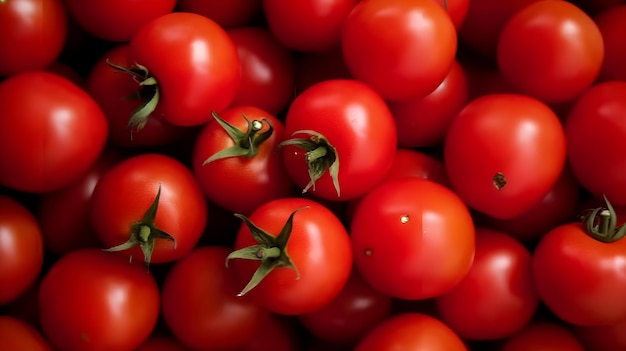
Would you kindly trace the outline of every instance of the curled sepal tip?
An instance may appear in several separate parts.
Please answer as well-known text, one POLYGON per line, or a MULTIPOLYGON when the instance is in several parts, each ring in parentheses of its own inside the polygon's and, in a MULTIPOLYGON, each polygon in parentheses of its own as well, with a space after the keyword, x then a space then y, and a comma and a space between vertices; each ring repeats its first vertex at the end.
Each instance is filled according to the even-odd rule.
POLYGON ((583 220, 586 232, 588 234, 597 240, 608 243, 622 239, 626 234, 626 225, 624 224, 617 226, 617 220, 615 210, 605 195, 602 196, 607 207, 599 207, 591 210, 589 214, 583 217, 583 220))
POLYGON ((248 228, 257 244, 252 246, 242 248, 234 251, 229 254, 226 259, 226 267, 230 259, 244 259, 261 261, 261 263, 247 284, 237 296, 243 296, 255 287, 269 274, 276 268, 288 268, 294 270, 296 274, 296 281, 300 278, 299 271, 289 256, 286 247, 292 231, 294 215, 299 211, 308 207, 301 207, 292 212, 278 235, 274 236, 254 224, 250 219, 243 215, 239 214, 235 214, 248 228))
POLYGON ((129 249, 136 246, 139 246, 144 256, 144 262, 147 269, 149 266, 156 239, 165 239, 173 242, 175 250, 176 246, 176 241, 173 236, 158 228, 155 224, 156 215, 161 192, 161 186, 160 184, 155 198, 141 220, 132 224, 130 228, 130 236, 127 241, 119 245, 110 248, 102 249, 105 251, 121 251, 129 249))

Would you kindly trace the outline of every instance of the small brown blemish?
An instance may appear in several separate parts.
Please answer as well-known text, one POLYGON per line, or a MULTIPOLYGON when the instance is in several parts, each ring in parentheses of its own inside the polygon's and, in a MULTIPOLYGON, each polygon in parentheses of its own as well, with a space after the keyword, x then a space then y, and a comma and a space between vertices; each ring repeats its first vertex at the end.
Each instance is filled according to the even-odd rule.
POLYGON ((501 190, 507 183, 507 182, 506 178, 502 172, 497 172, 493 177, 493 184, 497 191, 501 190))

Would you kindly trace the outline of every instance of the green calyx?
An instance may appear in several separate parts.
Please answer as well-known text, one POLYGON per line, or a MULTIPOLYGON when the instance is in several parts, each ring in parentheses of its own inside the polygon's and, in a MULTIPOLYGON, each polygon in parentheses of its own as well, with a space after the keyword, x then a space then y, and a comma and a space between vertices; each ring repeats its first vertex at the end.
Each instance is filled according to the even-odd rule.
POLYGON ((296 274, 296 281, 300 277, 299 272, 289 256, 286 247, 292 231, 293 223, 293 218, 296 213, 307 207, 303 207, 292 212, 278 235, 274 236, 252 223, 246 216, 239 214, 235 214, 248 228, 252 234, 257 244, 234 251, 227 256, 226 261, 226 267, 230 259, 243 259, 261 261, 260 265, 253 275, 248 283, 237 296, 243 296, 255 287, 271 272, 277 268, 288 268, 294 270, 296 274))
POLYGON ((315 189, 315 183, 327 170, 331 178, 338 197, 340 197, 340 187, 338 179, 339 169, 339 158, 335 148, 322 134, 311 130, 301 130, 293 133, 292 135, 301 134, 305 134, 309 136, 308 138, 294 138, 286 140, 280 143, 279 147, 290 145, 294 146, 306 151, 305 158, 308 166, 308 170, 310 181, 302 191, 303 194, 311 188, 315 189))
POLYGON ((626 234, 626 223, 619 226, 616 225, 617 220, 615 211, 605 195, 602 195, 607 207, 601 207, 594 209, 587 215, 583 217, 586 233, 595 239, 607 243, 614 242, 623 238, 626 234))
POLYGON ((159 185, 158 191, 154 200, 150 206, 146 211, 143 217, 140 221, 133 223, 130 228, 130 237, 125 243, 109 248, 103 250, 106 251, 121 251, 129 249, 136 246, 140 247, 144 256, 144 263, 148 269, 150 262, 156 239, 164 239, 172 241, 174 244, 174 250, 176 247, 176 241, 174 237, 155 226, 155 220, 162 187, 159 185))
POLYGON ((237 128, 217 115, 214 111, 212 115, 215 120, 223 128, 233 141, 234 145, 215 153, 204 161, 203 165, 216 160, 233 157, 238 157, 251 158, 257 155, 259 147, 273 134, 273 124, 269 119, 255 120, 251 121, 244 115, 242 115, 247 123, 247 130, 243 131, 237 128), (261 132, 264 128, 264 124, 269 125, 266 131, 261 132))
POLYGON ((131 75, 135 81, 139 84, 140 89, 136 92, 127 97, 127 99, 138 99, 143 101, 134 111, 127 125, 131 132, 131 139, 133 130, 134 131, 138 132, 145 127, 149 117, 156 108, 159 100, 160 96, 157 80, 152 76, 150 75, 148 70, 145 66, 138 64, 130 68, 123 67, 112 63, 107 58, 106 63, 113 68, 120 71, 131 75))

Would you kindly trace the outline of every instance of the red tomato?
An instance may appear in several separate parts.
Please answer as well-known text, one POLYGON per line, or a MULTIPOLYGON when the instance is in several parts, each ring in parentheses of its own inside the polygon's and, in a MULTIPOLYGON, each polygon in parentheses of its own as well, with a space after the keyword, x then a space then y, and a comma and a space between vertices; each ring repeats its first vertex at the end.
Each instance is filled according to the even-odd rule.
POLYGON ((586 350, 574 334, 563 325, 559 324, 543 322, 531 324, 525 329, 508 339, 504 341, 500 349, 502 351, 526 351, 530 350, 537 351, 582 351, 586 350))
POLYGON ((464 21, 468 11, 470 4, 470 0, 436 0, 446 11, 453 23, 455 27, 458 31, 464 21))
POLYGON ((286 167, 290 177, 304 191, 322 199, 331 200, 349 200, 363 195, 384 178, 390 168, 396 148, 396 130, 392 115, 383 99, 366 84, 354 80, 328 80, 315 85, 300 94, 289 107, 285 121, 284 139, 290 140, 281 144, 286 167))
POLYGON ((606 326, 579 326, 575 327, 574 331, 583 344, 588 350, 603 351, 618 351, 626 349, 626 320, 624 320, 612 325, 606 326))
POLYGON ((53 351, 52 347, 36 328, 29 324, 19 319, 8 316, 0 315, 0 343, 5 350, 17 350, 40 351, 53 351))
MULTIPOLYGON (((211 111, 221 112, 232 103, 236 95, 240 79, 240 65, 236 48, 226 31, 215 22, 208 18, 194 13, 174 12, 159 17, 142 26, 130 41, 130 56, 140 74, 140 79, 152 90, 147 103, 150 108, 143 111, 147 113, 156 108, 155 112, 158 116, 171 124, 185 126, 201 125, 211 120, 211 111)), ((147 117, 136 114, 131 124, 141 126, 147 117)))
POLYGON ((249 340, 267 316, 267 312, 248 298, 237 296, 238 283, 232 270, 225 267, 224 263, 229 252, 225 247, 213 246, 203 246, 195 249, 173 265, 165 277, 162 288, 162 313, 165 323, 177 339, 190 348, 196 350, 225 350, 237 349, 247 344, 249 340))
POLYGON ((256 303, 274 313, 289 315, 297 315, 312 312, 321 308, 332 301, 341 291, 349 277, 352 265, 352 257, 348 233, 341 222, 329 209, 314 201, 302 198, 282 198, 265 203, 256 209, 249 217, 250 223, 244 221, 236 236, 235 251, 229 255, 229 265, 233 265, 241 283, 248 282, 240 294, 250 294, 256 303), (252 224, 261 230, 251 231, 252 224), (256 277, 251 279, 257 270, 256 277))
POLYGON ((232 28, 249 25, 256 15, 260 14, 261 6, 261 0, 239 0, 217 1, 195 0, 177 0, 177 5, 178 11, 196 13, 212 19, 221 26, 225 28, 232 28))
POLYGON ((156 324, 159 314, 159 288, 153 276, 146 273, 145 267, 140 264, 130 264, 127 259, 115 254, 96 249, 87 248, 70 252, 57 260, 43 278, 39 293, 40 319, 44 334, 57 349, 68 350, 133 350, 140 345, 148 338, 156 324))
POLYGON ((626 81, 626 68, 623 64, 626 60, 626 39, 622 34, 626 32, 626 5, 620 0, 616 2, 620 5, 618 6, 610 7, 594 16, 594 20, 602 35, 604 46, 604 58, 599 77, 603 81, 619 80, 626 81))
POLYGON ((294 56, 290 50, 278 43, 269 30, 258 27, 240 27, 228 30, 230 37, 236 46, 241 64, 241 81, 239 89, 232 105, 251 105, 265 110, 273 114, 277 114, 283 111, 294 95, 294 77, 295 69, 294 56))
POLYGON ((370 0, 358 2, 346 20, 342 32, 342 48, 347 67, 356 78, 368 84, 387 100, 401 100, 429 94, 438 87, 445 78, 454 62, 457 45, 456 31, 451 19, 442 7, 432 0, 370 0))
POLYGON ((604 47, 601 33, 591 17, 570 2, 564 1, 543 0, 535 2, 523 8, 514 14, 505 25, 499 37, 497 49, 497 61, 503 75, 511 84, 522 92, 548 103, 557 103, 569 101, 589 87, 597 78, 603 61, 604 47))
POLYGON ((444 186, 428 180, 417 178, 404 178, 385 182, 364 196, 356 208, 350 225, 353 253, 357 268, 368 283, 378 290, 393 297, 410 300, 431 298, 443 294, 456 286, 468 272, 472 264, 475 246, 474 227, 469 210, 457 195, 444 186))
POLYGON ((158 145, 171 144, 179 140, 187 129, 185 127, 175 126, 158 118, 149 118, 143 128, 139 131, 129 127, 129 118, 141 103, 138 98, 130 98, 137 92, 137 83, 132 76, 121 73, 109 65, 107 61, 120 66, 128 66, 132 64, 130 57, 130 47, 127 43, 114 46, 102 54, 93 65, 86 77, 85 89, 101 107, 106 116, 109 127, 109 141, 112 145, 122 147, 154 146, 158 145))
POLYGON ((269 29, 280 43, 293 50, 307 52, 317 52, 329 50, 339 46, 341 39, 341 31, 346 18, 359 0, 301 0, 297 1, 287 0, 262 0, 263 13, 269 29))
POLYGON ((420 96, 400 102, 390 102, 389 106, 393 114, 397 127, 398 145, 402 147, 429 147, 438 146, 443 143, 448 128, 452 121, 468 101, 468 85, 461 65, 455 62, 445 78, 435 90, 426 96, 420 96))
POLYGON ((128 158, 118 163, 101 176, 93 191, 91 202, 90 217, 97 234, 106 247, 122 250, 126 256, 143 258, 146 264, 150 262, 158 263, 174 261, 188 254, 196 244, 204 231, 208 216, 205 198, 190 169, 174 158, 161 154, 146 153, 128 158))
POLYGON ((4 305, 14 300, 24 293, 37 279, 42 268, 44 251, 43 239, 40 226, 33 214, 24 205, 13 198, 5 195, 0 195, 0 256, 2 260, 0 267, 0 305, 4 305))
POLYGON ((389 180, 407 177, 416 177, 430 180, 445 186, 448 186, 447 174, 443 162, 434 156, 414 149, 398 148, 395 154, 394 160, 385 180, 389 180))
POLYGON ((447 293, 436 298, 436 306, 441 320, 454 330, 461 338, 468 340, 491 340, 509 337, 523 329, 535 314, 539 301, 532 279, 531 264, 531 255, 527 248, 515 239, 504 233, 484 228, 478 228, 476 232, 476 254, 470 271, 457 286, 447 293))
POLYGON ((0 39, 0 76, 6 76, 25 71, 43 69, 53 63, 60 55, 66 39, 67 25, 66 12, 62 0, 13 0, 0 2, 0 30, 3 34, 0 39))
POLYGON ((507 219, 521 215, 542 200, 555 184, 563 170, 566 158, 565 135, 559 119, 549 107, 538 100, 527 96, 514 94, 493 94, 480 97, 469 102, 454 120, 448 131, 444 147, 444 161, 451 184, 455 191, 471 208, 496 218, 507 219))
POLYGON ((252 106, 231 107, 220 115, 221 121, 216 120, 209 123, 201 130, 196 139, 193 151, 193 170, 195 177, 210 201, 232 212, 248 215, 257 207, 270 200, 295 195, 294 186, 289 178, 280 153, 276 153, 276 147, 282 139, 284 127, 279 119, 263 110, 252 106), (220 152, 228 152, 224 158, 218 158, 206 163, 204 162, 220 152), (252 142, 249 133, 259 122, 262 129, 255 132, 252 142), (225 122, 238 131, 238 135, 230 135, 231 130, 221 125, 225 122))
POLYGON ((576 178, 585 189, 600 199, 605 194, 610 202, 619 205, 626 205, 626 180, 624 176, 626 168, 626 149, 623 144, 626 137, 626 82, 616 81, 596 84, 576 100, 565 121, 565 129, 567 144, 567 156, 573 172, 576 178))
POLYGON ((130 2, 125 0, 92 0, 88 1, 76 0, 65 0, 67 9, 77 23, 89 33, 96 37, 107 41, 120 42, 124 42, 129 41, 139 28, 146 23, 156 18, 173 11, 177 0, 134 0, 130 2))
POLYGON ((459 336, 444 323, 428 315, 417 313, 401 313, 391 317, 377 325, 373 330, 359 342, 354 351, 373 351, 399 349, 405 350, 453 351, 464 351, 469 350, 459 336))
POLYGON ((21 191, 41 193, 58 189, 71 183, 80 177, 97 159, 104 147, 108 131, 106 120, 102 111, 97 104, 86 92, 66 79, 55 74, 41 71, 36 71, 14 75, 0 82, 0 184, 21 191))

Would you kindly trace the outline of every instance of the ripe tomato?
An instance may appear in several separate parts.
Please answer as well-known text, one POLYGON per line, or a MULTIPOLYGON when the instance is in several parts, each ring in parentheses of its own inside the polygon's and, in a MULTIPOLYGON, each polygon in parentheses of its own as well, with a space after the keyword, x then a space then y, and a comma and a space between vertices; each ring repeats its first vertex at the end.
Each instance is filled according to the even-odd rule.
POLYGON ((476 254, 470 271, 457 286, 447 293, 436 298, 438 316, 462 338, 468 340, 489 340, 507 338, 523 329, 535 314, 539 301, 532 279, 531 264, 531 255, 528 249, 518 241, 505 233, 483 228, 476 228, 476 254))
POLYGON ((447 75, 454 61, 457 47, 457 38, 454 24, 442 6, 431 0, 370 0, 359 2, 347 18, 343 27, 341 44, 346 65, 356 78, 367 83, 387 100, 399 100, 427 95, 437 88, 447 75))
POLYGON ((43 69, 53 63, 60 55, 66 40, 67 24, 66 11, 62 0, 14 0, 0 2, 0 30, 3 34, 0 39, 0 76, 7 76, 25 71, 43 69))
POLYGON ((464 351, 469 350, 459 336, 445 324, 439 320, 426 314, 414 313, 401 313, 392 316, 374 327, 356 346, 355 351, 373 351, 397 349, 408 350, 451 351, 464 351))
POLYGON ((234 28, 249 25, 254 18, 260 13, 261 7, 261 0, 240 0, 218 1, 194 0, 177 0, 177 10, 183 12, 190 12, 199 14, 209 18, 225 28, 234 28))
POLYGON ((303 191, 325 200, 348 200, 363 195, 384 178, 390 168, 396 148, 396 130, 392 115, 383 99, 367 85, 359 81, 338 79, 325 81, 312 86, 300 94, 289 107, 285 121, 284 142, 281 144, 286 167, 290 177, 303 191))
POLYGON ((626 30, 626 4, 618 0, 619 6, 610 7, 594 16, 594 20, 602 35, 604 46, 604 58, 599 77, 603 81, 619 80, 626 81, 626 69, 622 63, 626 61, 626 38, 622 35, 626 30))
POLYGON ((124 0, 93 0, 89 1, 75 0, 65 0, 65 5, 75 21, 90 34, 103 40, 117 42, 124 42, 129 41, 139 28, 146 23, 156 18, 173 11, 176 4, 176 0, 135 0, 131 2, 124 0))
POLYGON ((145 267, 140 264, 129 264, 128 260, 119 255, 92 248, 86 248, 70 252, 54 263, 41 282, 39 297, 40 310, 40 319, 43 331, 55 348, 65 350, 133 350, 148 338, 156 324, 159 314, 159 288, 153 276, 146 273, 145 267))
POLYGON ((41 193, 58 189, 71 183, 81 176, 97 159, 105 145, 108 129, 104 115, 96 102, 83 90, 66 79, 55 74, 41 71, 34 71, 14 75, 0 82, 0 184, 21 191, 41 193))
POLYGON ((617 205, 626 205, 626 178, 623 173, 626 168, 626 150, 623 146, 626 135, 626 82, 614 81, 597 84, 581 95, 575 102, 566 118, 565 127, 568 160, 575 177, 585 189, 600 199, 604 194, 613 203, 617 205))
POLYGON ((403 178, 395 180, 386 181, 364 196, 356 208, 350 224, 350 231, 356 267, 368 283, 378 290, 393 297, 410 300, 431 298, 442 294, 453 288, 468 272, 472 264, 475 249, 474 226, 469 210, 457 195, 447 188, 433 181, 417 178, 403 178))
POLYGON ((537 351, 585 351, 584 347, 573 333, 564 325, 555 323, 541 322, 531 324, 526 328, 520 332, 504 341, 500 349, 502 351, 526 351, 530 350, 537 351))
POLYGON ((563 170, 566 157, 565 135, 561 123, 556 115, 547 105, 531 97, 515 94, 491 94, 477 98, 468 103, 453 121, 445 140, 444 151, 444 161, 450 182, 455 191, 471 208, 496 218, 507 219, 520 215, 542 200, 554 185, 563 170))
POLYGON ((53 351, 52 347, 39 331, 33 326, 22 320, 10 316, 0 315, 0 343, 5 350, 18 350, 41 351, 53 351))
POLYGON ((179 161, 163 154, 147 153, 127 158, 118 163, 101 176, 93 191, 91 202, 90 217, 97 234, 106 247, 124 251, 125 256, 142 257, 147 264, 151 262, 158 263, 174 261, 188 254, 196 244, 204 231, 208 216, 206 200, 190 169, 179 161))
POLYGON ((235 251, 229 255, 229 265, 233 265, 241 283, 248 282, 240 294, 249 294, 256 303, 274 313, 290 315, 296 315, 313 312, 328 304, 339 294, 349 277, 352 265, 352 257, 348 233, 339 219, 327 208, 315 201, 303 198, 282 198, 265 203, 256 209, 248 218, 239 216, 244 222, 237 233, 234 247, 235 251))
POLYGON ((43 238, 39 224, 28 208, 14 198, 4 195, 0 195, 0 256, 2 260, 0 267, 0 305, 4 305, 14 300, 24 293, 36 281, 42 268, 44 251, 43 238))
POLYGON ((146 120, 149 113, 153 111, 161 118, 174 125, 188 126, 199 125, 210 121, 212 111, 220 112, 231 104, 236 95, 240 79, 240 64, 236 48, 226 31, 212 20, 199 14, 180 12, 174 12, 159 17, 142 26, 130 41, 130 56, 136 67, 132 69, 137 71, 139 79, 151 91, 141 112, 134 114, 131 124, 140 127, 146 120))
POLYGON ((497 49, 497 62, 502 73, 509 82, 523 93, 528 94, 548 103, 568 102, 590 86, 598 76, 603 61, 604 49, 602 35, 592 18, 572 3, 565 1, 542 0, 533 3, 516 12, 508 21, 500 34, 497 49))
POLYGON ((470 0, 434 0, 438 3, 445 9, 448 15, 452 21, 455 27, 458 31, 464 21, 468 11, 470 4, 470 0))
POLYGON ((278 143, 282 140, 284 127, 281 121, 273 115, 259 108, 250 106, 240 106, 227 109, 215 120, 207 124, 197 135, 193 151, 193 172, 202 189, 210 201, 232 212, 248 215, 257 207, 270 200, 295 195, 294 186, 289 178, 281 156, 276 150, 278 143), (254 130, 258 125, 262 130, 254 130), (224 122, 229 127, 224 127, 224 122), (239 131, 234 132, 231 128, 239 131))
POLYGON ((245 346, 269 313, 248 298, 237 296, 238 283, 231 269, 225 267, 224 263, 229 253, 228 248, 216 246, 203 246, 195 249, 174 264, 165 277, 162 288, 162 315, 168 328, 185 346, 195 350, 232 350, 245 346))

